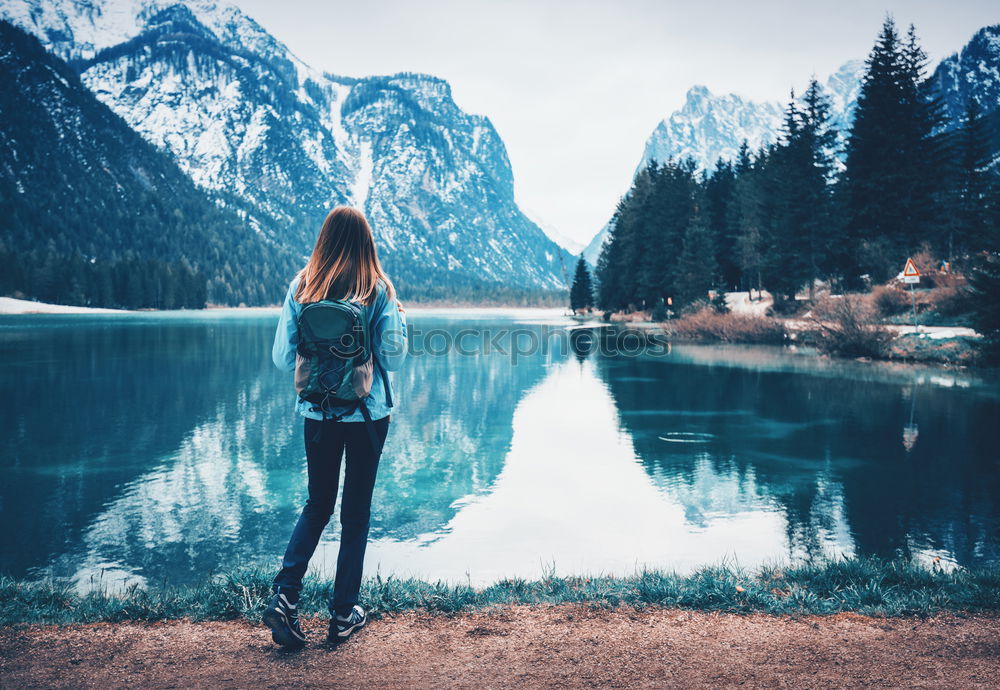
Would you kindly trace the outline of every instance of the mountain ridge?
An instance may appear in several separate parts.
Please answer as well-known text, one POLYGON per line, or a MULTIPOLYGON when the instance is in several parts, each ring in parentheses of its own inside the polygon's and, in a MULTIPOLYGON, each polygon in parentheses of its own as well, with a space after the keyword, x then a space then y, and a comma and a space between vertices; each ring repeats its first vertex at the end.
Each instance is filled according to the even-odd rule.
POLYGON ((5 293, 23 292, 42 299, 109 306, 172 308, 204 306, 206 301, 227 304, 274 304, 281 296, 278 280, 295 268, 294 256, 264 237, 245 232, 236 208, 222 209, 202 193, 170 157, 155 149, 88 90, 68 63, 46 51, 36 38, 0 19, 0 72, 6 85, 0 98, 0 204, 4 212, 4 230, 0 240, 0 262, 7 266, 0 284, 5 293))
POLYGON ((223 204, 242 203, 248 229, 284 244, 297 254, 307 254, 323 215, 336 203, 362 204, 371 221, 386 264, 402 284, 414 287, 514 285, 540 289, 565 288, 562 267, 569 255, 519 210, 513 196, 513 175, 503 142, 486 116, 466 114, 452 101, 450 84, 437 77, 406 72, 376 77, 341 77, 311 68, 236 7, 207 0, 133 0, 119 6, 104 2, 78 3, 19 0, 7 3, 0 13, 24 24, 72 62, 89 88, 150 142, 173 155, 182 169, 223 204))

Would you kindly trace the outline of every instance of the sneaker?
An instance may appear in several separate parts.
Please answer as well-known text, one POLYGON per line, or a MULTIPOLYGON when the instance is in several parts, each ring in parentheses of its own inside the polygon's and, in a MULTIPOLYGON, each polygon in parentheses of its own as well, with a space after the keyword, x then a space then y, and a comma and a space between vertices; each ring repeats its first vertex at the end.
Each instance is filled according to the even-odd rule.
POLYGON ((262 616, 263 621, 272 631, 272 641, 284 647, 296 648, 305 645, 306 637, 300 626, 298 617, 297 604, 290 603, 285 594, 277 592, 271 599, 262 616))
POLYGON ((360 605, 355 605, 347 616, 334 615, 330 623, 328 641, 332 643, 338 643, 346 641, 354 633, 364 627, 367 621, 367 615, 364 609, 360 605))

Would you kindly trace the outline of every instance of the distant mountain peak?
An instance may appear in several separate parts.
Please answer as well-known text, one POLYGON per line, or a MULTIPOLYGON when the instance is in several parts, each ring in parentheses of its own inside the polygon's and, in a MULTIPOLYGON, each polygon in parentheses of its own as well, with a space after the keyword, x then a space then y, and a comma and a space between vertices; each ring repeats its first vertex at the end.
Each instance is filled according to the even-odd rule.
MULTIPOLYGON (((699 169, 712 169, 718 159, 734 160, 743 141, 747 141, 752 150, 774 142, 779 135, 785 104, 780 101, 755 101, 734 93, 715 95, 707 86, 699 84, 689 88, 683 106, 659 122, 647 140, 644 152, 636 171, 642 169, 651 161, 692 158, 699 169)), ((845 63, 826 80, 825 91, 832 103, 834 124, 840 126, 843 120, 850 118, 864 66, 863 61, 853 60, 845 63)))
MULTIPOLYGON (((778 140, 786 103, 782 101, 755 101, 734 93, 715 95, 706 85, 698 84, 689 88, 683 105, 658 123, 646 142, 642 156, 636 168, 636 174, 652 161, 661 162, 691 158, 699 170, 712 170, 719 159, 735 160, 744 139, 752 151, 778 140)), ((845 133, 850 126, 865 64, 863 60, 849 60, 842 65, 824 82, 824 92, 831 102, 832 126, 845 133)), ((586 247, 584 254, 588 261, 595 264, 611 228, 610 220, 586 247)))
POLYGON ((951 121, 960 121, 964 118, 968 102, 974 99, 984 114, 1000 108, 1000 24, 983 27, 977 31, 962 49, 943 59, 933 73, 932 80, 942 101, 947 119, 951 121))

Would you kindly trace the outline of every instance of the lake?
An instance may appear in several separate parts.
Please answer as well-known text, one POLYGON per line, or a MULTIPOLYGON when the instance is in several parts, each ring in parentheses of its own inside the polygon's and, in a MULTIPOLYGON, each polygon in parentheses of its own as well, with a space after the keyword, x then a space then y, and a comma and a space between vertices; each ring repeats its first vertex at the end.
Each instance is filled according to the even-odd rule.
MULTIPOLYGON (((987 373, 843 361, 766 347, 676 345, 644 351, 549 311, 427 311, 411 312, 414 352, 394 381, 397 403, 376 486, 367 573, 486 583, 505 577, 540 578, 543 574, 630 573, 643 566, 682 571, 723 562, 751 567, 765 562, 837 555, 899 555, 949 564, 1000 564, 1000 381, 987 373)), ((290 375, 277 371, 269 360, 276 310, 217 311, 110 315, 0 316, 0 433, 0 572, 14 577, 69 577, 80 587, 195 582, 239 564, 277 568, 307 487, 300 418, 295 415, 290 375)), ((338 530, 332 520, 310 572, 331 575, 335 564, 338 530)))

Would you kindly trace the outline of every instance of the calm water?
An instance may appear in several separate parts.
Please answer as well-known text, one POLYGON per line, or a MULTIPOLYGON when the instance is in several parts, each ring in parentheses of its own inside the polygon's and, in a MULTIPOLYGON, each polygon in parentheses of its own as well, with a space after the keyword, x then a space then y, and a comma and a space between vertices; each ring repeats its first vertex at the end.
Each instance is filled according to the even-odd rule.
MULTIPOLYGON (((411 313, 411 323, 425 333, 422 349, 395 378, 400 408, 394 416, 376 490, 368 571, 485 583, 506 576, 539 577, 544 571, 626 573, 645 565, 682 571, 725 560, 745 565, 825 554, 900 554, 964 564, 1000 562, 1000 383, 979 373, 835 362, 768 348, 676 346, 663 356, 634 357, 575 351, 561 338, 574 323, 543 312, 446 316, 411 313), (548 345, 512 363, 510 339, 491 342, 481 335, 507 326, 548 345), (445 344, 464 332, 461 353, 445 344)), ((0 520, 0 572, 17 576, 62 575, 80 583, 192 582, 236 564, 277 565, 306 490, 300 419, 293 412, 290 379, 269 363, 274 312, 214 312, 141 316, 0 316, 0 520)), ((313 567, 330 575, 335 561, 338 531, 333 521, 313 567)))

